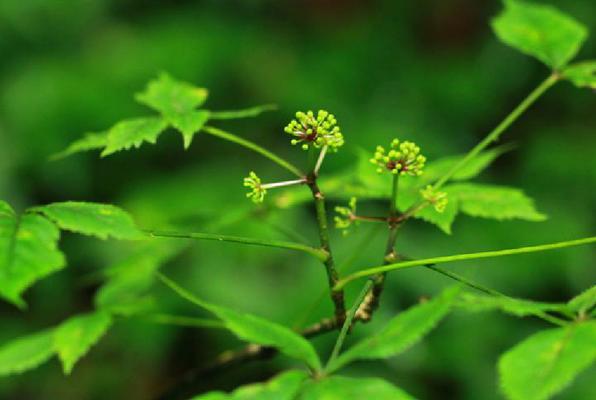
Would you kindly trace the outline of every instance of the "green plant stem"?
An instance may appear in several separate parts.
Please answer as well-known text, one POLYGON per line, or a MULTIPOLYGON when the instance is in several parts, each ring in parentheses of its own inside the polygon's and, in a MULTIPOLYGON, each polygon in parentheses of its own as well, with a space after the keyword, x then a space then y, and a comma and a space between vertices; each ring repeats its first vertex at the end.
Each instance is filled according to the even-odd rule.
POLYGON ((201 129, 206 133, 224 140, 226 140, 244 147, 257 153, 267 158, 300 178, 304 178, 305 174, 292 164, 266 149, 252 142, 233 134, 211 126, 205 126, 201 129))
MULTIPOLYGON (((425 267, 472 288, 489 295, 496 297, 501 297, 513 300, 518 300, 516 299, 492 289, 471 281, 461 275, 430 265, 426 265, 425 267)), ((551 315, 545 312, 540 311, 530 312, 535 316, 548 322, 558 326, 563 326, 567 325, 567 321, 564 320, 551 315)))
POLYGON ((327 362, 325 369, 326 370, 338 356, 340 352, 346 337, 350 329, 356 314, 366 296, 373 286, 375 282, 370 278, 365 284, 361 291, 355 300, 352 306, 348 312, 337 339, 331 354, 327 362))
POLYGON ((320 261, 324 262, 330 257, 325 250, 298 243, 292 242, 274 240, 243 237, 208 233, 192 232, 161 231, 155 230, 144 230, 148 235, 152 237, 177 238, 203 240, 207 240, 239 243, 249 245, 280 248, 301 251, 307 253, 315 257, 320 261))
POLYGON ((339 275, 335 266, 333 256, 331 250, 329 238, 329 232, 327 220, 327 216, 324 196, 317 185, 316 176, 311 174, 307 183, 312 193, 315 204, 316 215, 318 226, 321 248, 328 256, 323 262, 325 266, 332 301, 334 305, 335 312, 335 316, 339 324, 343 323, 345 316, 344 291, 341 288, 337 289, 336 285, 339 280, 339 275))
MULTIPOLYGON (((471 160, 477 156, 487 147, 493 142, 499 139, 502 133, 510 126, 534 103, 550 88, 561 79, 557 73, 553 73, 537 87, 512 111, 480 142, 466 154, 466 156, 457 163, 440 178, 433 186, 433 190, 438 190, 443 186, 462 168, 471 160)), ((404 220, 413 215, 422 208, 429 203, 425 200, 412 205, 404 214, 404 220)))
POLYGON ((596 243, 596 236, 591 237, 561 242, 501 250, 469 253, 415 260, 406 261, 365 269, 350 275, 338 282, 335 289, 342 289, 347 283, 356 279, 394 270, 415 267, 430 264, 437 264, 476 259, 491 258, 544 251, 588 244, 596 243))
POLYGON ((264 112, 269 111, 277 110, 279 108, 274 104, 267 104, 263 105, 257 106, 244 109, 235 110, 213 111, 209 111, 209 119, 218 119, 222 120, 244 118, 254 117, 264 112))
POLYGON ((148 322, 167 325, 202 328, 209 328, 224 329, 225 326, 220 320, 201 318, 163 314, 150 314, 140 316, 140 318, 148 322))

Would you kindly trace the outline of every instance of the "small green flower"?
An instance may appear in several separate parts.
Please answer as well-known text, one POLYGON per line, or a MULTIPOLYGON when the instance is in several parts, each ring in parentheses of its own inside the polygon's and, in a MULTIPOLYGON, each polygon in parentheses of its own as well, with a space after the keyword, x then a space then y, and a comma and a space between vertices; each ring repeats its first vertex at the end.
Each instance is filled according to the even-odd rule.
POLYGON ((285 127, 284 131, 294 137, 291 141, 292 145, 301 144, 302 149, 308 150, 311 144, 316 148, 321 148, 327 146, 331 151, 335 151, 344 144, 344 139, 334 115, 324 110, 319 110, 316 117, 312 111, 296 113, 296 119, 294 119, 285 127))
POLYGON ((261 179, 257 176, 255 172, 251 171, 248 176, 244 178, 244 183, 242 184, 252 190, 245 195, 249 198, 255 203, 262 203, 266 194, 266 190, 261 183, 261 179))
POLYGON ((424 166, 426 161, 426 157, 420 154, 420 149, 415 143, 407 141, 401 143, 398 139, 394 139, 391 143, 389 152, 386 152, 385 148, 381 146, 377 146, 373 158, 369 161, 377 166, 377 172, 389 171, 394 174, 418 176, 422 174, 424 166))
POLYGON ((434 206, 435 210, 440 213, 444 212, 445 208, 448 203, 447 193, 443 192, 435 191, 432 186, 433 185, 429 185, 420 191, 423 198, 434 206))
POLYGON ((348 203, 348 207, 342 206, 335 206, 335 212, 339 214, 334 217, 335 227, 342 230, 342 234, 345 235, 349 234, 349 229, 352 225, 357 226, 361 222, 354 218, 356 217, 357 199, 353 196, 348 203))

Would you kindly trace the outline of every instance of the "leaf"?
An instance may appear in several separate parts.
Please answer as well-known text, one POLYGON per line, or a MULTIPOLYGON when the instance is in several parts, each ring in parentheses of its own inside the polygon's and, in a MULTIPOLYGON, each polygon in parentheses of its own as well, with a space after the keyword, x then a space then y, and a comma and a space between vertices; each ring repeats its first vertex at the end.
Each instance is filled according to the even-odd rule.
POLYGON ((430 332, 449 312, 460 288, 454 287, 445 290, 438 296, 429 301, 414 306, 399 314, 391 320, 386 326, 376 333, 364 339, 343 353, 327 367, 327 372, 332 372, 355 360, 362 359, 376 359, 394 356, 408 349, 430 332))
POLYGON ((414 400, 414 398, 402 390, 379 378, 351 378, 339 376, 332 376, 330 377, 311 381, 305 384, 297 400, 341 400, 358 399, 391 400, 414 400))
POLYGON ((320 360, 313 346, 305 338, 286 327, 268 320, 252 315, 239 312, 219 306, 208 303, 198 298, 175 283, 163 275, 159 275, 161 280, 181 297, 212 313, 222 320, 227 328, 239 338, 246 341, 256 343, 265 346, 271 346, 276 348, 281 352, 291 357, 304 361, 312 368, 316 370, 321 370, 321 365, 320 360))
POLYGON ((55 223, 62 229, 86 235, 95 236, 104 240, 110 237, 126 240, 133 240, 140 239, 145 237, 141 231, 137 228, 131 216, 120 208, 112 205, 96 203, 76 202, 71 201, 67 202, 55 203, 34 208, 30 210, 39 212, 46 216, 55 223))
POLYGON ((414 217, 436 225, 438 227, 446 234, 451 234, 451 227, 459 211, 458 200, 456 197, 449 195, 448 187, 445 191, 448 195, 448 202, 443 212, 439 212, 431 205, 425 207, 414 214, 414 217))
POLYGON ((444 189, 449 193, 449 200, 457 199, 461 211, 471 216, 501 220, 516 219, 521 219, 531 221, 542 221, 546 219, 546 215, 539 212, 535 209, 533 200, 525 195, 521 190, 514 188, 502 186, 467 183, 450 185, 444 189))
POLYGON ((499 361, 499 369, 501 385, 507 397, 513 400, 538 400, 547 399, 559 392, 568 385, 583 370, 591 365, 596 358, 596 322, 589 322, 572 324, 567 327, 545 330, 531 336, 502 355, 499 361))
POLYGON ((190 145, 194 135, 203 127, 208 120, 210 116, 209 112, 204 110, 200 110, 198 111, 190 111, 185 113, 173 114, 167 117, 170 124, 180 131, 183 137, 184 147, 186 150, 190 145))
POLYGON ((157 117, 144 117, 125 120, 118 123, 111 128, 108 133, 107 144, 101 155, 103 157, 122 150, 127 150, 133 147, 139 148, 143 142, 147 142, 153 144, 155 143, 160 133, 167 127, 167 123, 163 118, 157 117))
POLYGON ((26 305, 21 297, 22 292, 38 280, 65 266, 65 258, 57 247, 57 243, 60 235, 59 229, 51 222, 40 215, 28 214, 18 217, 7 203, 0 201, 0 296, 20 307, 26 305))
POLYGON ((19 374, 28 370, 35 368, 50 359, 54 353, 53 340, 53 330, 46 330, 41 332, 18 338, 10 342, 3 344, 0 348, 0 376, 7 376, 13 374, 19 374))
POLYGON ((219 111, 210 111, 210 119, 219 119, 223 120, 244 118, 255 117, 267 111, 277 110, 277 106, 273 104, 267 104, 239 110, 219 111))
POLYGON ((135 96, 137 101, 152 108, 166 116, 177 114, 183 114, 188 112, 203 104, 206 100, 208 96, 208 91, 203 88, 199 88, 189 83, 176 80, 165 73, 161 73, 158 78, 149 82, 145 90, 135 96))
POLYGON ((466 292, 460 294, 456 303, 456 306, 472 312, 499 310, 512 315, 520 317, 539 314, 551 311, 560 311, 565 309, 565 304, 555 303, 546 303, 504 296, 487 296, 466 292))
POLYGON ((221 392, 211 392, 206 394, 193 397, 192 400, 294 400, 303 382, 308 376, 304 371, 292 370, 281 373, 266 383, 259 383, 243 386, 228 394, 221 392))
POLYGON ((58 160, 69 156, 76 153, 100 149, 104 148, 108 142, 108 132, 91 133, 87 133, 83 138, 77 140, 69 145, 67 148, 60 152, 55 154, 50 157, 51 160, 58 160))
POLYGON ((581 88, 588 87, 586 88, 596 89, 596 60, 592 60, 590 61, 586 61, 571 65, 562 72, 562 76, 570 81, 575 85, 581 88))
POLYGON ((567 305, 573 311, 582 314, 587 312, 596 306, 596 285, 594 285, 569 301, 567 305))
POLYGON ((491 22, 493 29, 501 41, 525 54, 535 57, 553 69, 558 69, 564 66, 577 54, 588 34, 587 29, 574 19, 551 6, 534 4, 516 0, 505 0, 505 10, 491 22))

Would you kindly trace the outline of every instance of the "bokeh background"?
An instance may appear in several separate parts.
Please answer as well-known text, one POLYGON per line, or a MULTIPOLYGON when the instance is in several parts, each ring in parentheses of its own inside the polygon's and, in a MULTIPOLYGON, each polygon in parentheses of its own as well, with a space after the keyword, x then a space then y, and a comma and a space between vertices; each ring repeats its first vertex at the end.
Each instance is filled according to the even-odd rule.
MULTIPOLYGON (((262 144, 300 165, 305 154, 289 145, 282 128, 296 110, 324 107, 336 113, 350 148, 372 148, 396 136, 418 142, 430 160, 467 151, 549 73, 541 64, 498 43, 488 24, 500 7, 499 1, 449 0, 406 1, 306 0, 187 1, 89 0, 71 1, 1 0, 0 13, 0 196, 20 210, 32 205, 67 200, 112 202, 129 210, 142 226, 150 228, 179 224, 197 230, 283 239, 288 229, 316 244, 316 228, 310 206, 270 213, 242 213, 252 207, 244 197, 241 180, 252 169, 268 180, 287 177, 274 164, 211 137, 197 135, 189 151, 183 151, 179 134, 167 131, 157 144, 101 159, 93 152, 50 163, 47 158, 87 131, 103 130, 118 120, 151 113, 133 101, 133 95, 161 71, 210 89, 209 109, 230 109, 272 102, 280 109, 253 120, 229 121, 218 125, 262 144)), ((511 247, 593 235, 596 218, 596 95, 562 82, 549 92, 502 139, 516 145, 477 180, 522 187, 550 217, 545 223, 488 221, 459 216, 451 237, 418 220, 403 229, 397 248, 416 257, 511 247)), ((152 399, 174 387, 190 369, 201 368, 223 350, 242 346, 224 331, 163 326, 138 319, 121 319, 68 377, 62 375, 57 360, 17 377, 0 379, 0 399, 152 399)), ((305 255, 207 242, 194 243, 167 263, 163 269, 205 299, 259 314, 294 327, 315 321, 332 310, 324 292, 324 270, 305 255)), ((539 320, 519 320, 494 313, 472 314, 454 313, 421 344, 393 360, 355 364, 347 374, 383 376, 421 399, 500 399, 495 365, 499 354, 546 324, 539 320)), ((22 312, 5 303, 0 304, 0 342, 54 325, 71 315, 90 310, 102 270, 138 249, 128 244, 83 238, 65 233, 61 241, 70 265, 27 291, 28 311, 22 312)), ((453 270, 512 295, 546 301, 564 301, 591 285, 596 279, 594 248, 582 248, 450 266, 453 270)), ((393 314, 452 283, 430 271, 414 269, 392 274, 376 321, 357 329, 350 341, 378 328, 393 314)), ((381 228, 363 226, 349 237, 333 236, 337 257, 347 270, 379 264, 385 239, 381 228)), ((241 384, 267 378, 292 363, 280 357, 196 378, 190 390, 229 389, 241 384)), ((590 0, 561 1, 550 1, 592 28, 596 27, 596 4, 590 0)), ((562 399, 595 399, 594 368, 558 397, 562 399)), ((155 291, 165 312, 198 316, 203 315, 156 284, 155 291)), ((343 151, 326 159, 325 172, 340 172, 356 162, 352 151, 343 151)), ((328 353, 336 335, 330 334, 315 340, 322 353, 328 353)), ((580 59, 596 56, 594 34, 582 50, 580 59)), ((383 205, 369 204, 370 211, 383 205)))

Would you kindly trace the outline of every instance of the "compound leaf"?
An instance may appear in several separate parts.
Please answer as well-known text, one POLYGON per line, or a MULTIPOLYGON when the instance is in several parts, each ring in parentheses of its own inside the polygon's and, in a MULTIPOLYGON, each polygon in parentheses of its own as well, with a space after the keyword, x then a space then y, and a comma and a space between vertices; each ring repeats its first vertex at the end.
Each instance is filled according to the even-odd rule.
POLYGON ((67 202, 53 203, 48 205, 36 207, 31 209, 41 213, 53 221, 62 229, 71 231, 86 235, 96 236, 101 239, 107 239, 109 236, 117 239, 129 240, 140 239, 144 237, 143 233, 137 228, 131 216, 126 212, 115 206, 106 204, 79 202, 71 201, 67 202))
POLYGON ((299 395, 297 400, 321 400, 319 399, 332 400, 363 399, 388 400, 414 400, 414 398, 402 390, 383 380, 378 378, 351 378, 339 376, 331 376, 331 377, 315 380, 308 381, 304 386, 299 395))
POLYGON ((24 307, 24 302, 21 297, 22 292, 36 281, 65 266, 65 258, 57 247, 60 231, 53 223, 40 215, 26 214, 18 217, 7 203, 0 201, 0 296, 20 307, 24 307))
POLYGON ((570 81, 578 87, 583 88, 588 87, 586 88, 596 89, 596 60, 592 60, 590 61, 586 61, 571 65, 563 70, 562 76, 570 81))
POLYGON ((535 57, 553 69, 558 69, 564 66, 576 55, 586 38, 588 33, 586 28, 574 19, 550 6, 529 3, 517 0, 506 0, 504 11, 492 21, 493 30, 502 42, 528 55, 535 57))
POLYGON ((28 370, 35 368, 50 359, 54 355, 53 336, 53 330, 48 330, 21 337, 4 344, 0 348, 0 376, 7 376, 13 374, 19 374, 28 370))
POLYGON ((228 394, 221 392, 212 392, 195 397, 191 400, 295 400, 302 384, 308 376, 304 371, 292 370, 281 373, 267 382, 263 383, 259 383, 243 386, 228 394))
POLYGON ((150 81, 144 91, 135 96, 137 101, 152 108, 166 116, 177 114, 183 114, 188 112, 203 104, 206 100, 208 96, 208 91, 203 88, 199 88, 189 83, 177 80, 166 73, 161 73, 157 79, 150 81))
POLYGON ((498 364, 500 376, 501 385, 507 397, 513 400, 539 400, 548 399, 563 389, 583 370, 591 365, 596 358, 596 322, 590 321, 582 323, 577 323, 561 328, 545 330, 531 336, 520 343, 502 355, 498 364))
POLYGON ((198 298, 175 283, 163 275, 159 275, 162 281, 179 295, 185 299, 212 313, 222 320, 227 328, 239 338, 246 341, 266 346, 271 346, 276 348, 281 352, 291 357, 304 361, 312 368, 316 370, 320 370, 321 366, 320 360, 313 346, 304 338, 287 327, 254 315, 239 312, 219 306, 208 303, 198 298))
POLYGON ((172 114, 166 117, 171 125, 181 132, 183 138, 184 148, 187 149, 190 145, 194 136, 205 124, 208 120, 210 116, 209 112, 205 110, 198 110, 196 111, 190 111, 183 113, 172 114))
POLYGON ((391 320, 386 326, 376 333, 364 339, 343 353, 330 364, 327 369, 329 372, 334 371, 357 359, 373 359, 386 358, 397 355, 411 347, 434 328, 449 312, 459 291, 457 286, 446 290, 438 296, 429 301, 414 306, 399 314, 391 320))
POLYGON ((118 123, 108 130, 107 143, 101 154, 102 157, 109 155, 122 150, 127 150, 133 147, 139 148, 143 142, 154 144, 162 131, 167 127, 168 123, 161 117, 144 117, 125 120, 118 123))
POLYGON ((520 219, 531 221, 544 221, 547 217, 543 214, 539 212, 535 209, 533 200, 525 195, 521 190, 515 188, 493 185, 466 183, 450 185, 444 189, 449 193, 449 200, 457 199, 461 211, 471 216, 501 220, 520 219))
POLYGON ((99 311, 92 313, 73 317, 65 321, 55 329, 53 345, 62 363, 63 369, 65 374, 70 374, 76 362, 89 351, 92 346, 97 343, 110 327, 112 323, 112 318, 108 313, 99 311))

